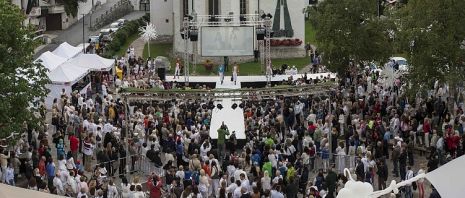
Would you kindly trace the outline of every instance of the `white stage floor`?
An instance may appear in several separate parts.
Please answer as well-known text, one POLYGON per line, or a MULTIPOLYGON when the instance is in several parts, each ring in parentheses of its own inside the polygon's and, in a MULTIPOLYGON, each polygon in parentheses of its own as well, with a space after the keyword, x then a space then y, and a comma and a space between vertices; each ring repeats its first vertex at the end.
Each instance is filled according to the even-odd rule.
MULTIPOLYGON (((195 83, 204 82, 219 82, 219 76, 190 76, 189 78, 189 82, 195 83)), ((238 76, 238 85, 239 83, 240 82, 266 82, 267 80, 265 75, 261 75, 257 76, 238 76)), ((302 78, 303 74, 298 74, 296 75, 276 75, 270 79, 272 80, 270 81, 276 82, 285 80, 287 81, 290 76, 293 76, 293 79, 302 78)), ((318 78, 321 79, 321 78, 330 76, 330 78, 335 78, 336 75, 333 73, 319 73, 317 74, 307 74, 307 78, 310 79, 314 79, 318 78)), ((179 82, 185 82, 184 80, 184 76, 180 76, 179 79, 173 79, 173 76, 166 76, 166 81, 170 82, 174 81, 179 82)), ((231 76, 225 76, 224 79, 224 85, 226 82, 230 82, 231 76)))
MULTIPOLYGON (((231 107, 234 102, 238 105, 240 104, 240 101, 237 101, 237 98, 232 97, 230 98, 223 98, 222 100, 215 102, 215 107, 212 111, 212 116, 210 128, 210 137, 213 139, 217 139, 218 137, 217 131, 220 127, 223 121, 228 128, 230 132, 235 131, 237 139, 246 139, 245 130, 244 113, 243 109, 239 108, 233 109, 231 107), (224 107, 220 110, 216 108, 216 106, 219 102, 224 107)), ((234 83, 230 81, 224 81, 222 85, 219 81, 216 84, 216 88, 229 89, 241 89, 240 82, 239 80, 234 86, 234 83)), ((220 78, 216 77, 216 81, 220 78)), ((191 82, 192 82, 192 77, 190 78, 191 82)), ((204 80, 199 82, 205 82, 204 80)))

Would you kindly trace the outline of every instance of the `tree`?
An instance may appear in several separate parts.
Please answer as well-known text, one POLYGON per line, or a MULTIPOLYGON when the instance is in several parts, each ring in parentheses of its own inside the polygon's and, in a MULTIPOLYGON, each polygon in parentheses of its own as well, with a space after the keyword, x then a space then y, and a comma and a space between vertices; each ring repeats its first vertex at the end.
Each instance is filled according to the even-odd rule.
POLYGON ((0 62, 0 138, 4 138, 14 132, 21 132, 22 124, 26 122, 31 125, 35 125, 39 122, 38 117, 34 114, 39 109, 31 106, 36 101, 44 99, 48 92, 45 86, 49 81, 46 74, 47 69, 39 63, 33 63, 34 48, 38 43, 32 39, 34 37, 32 29, 33 28, 22 26, 22 22, 26 19, 19 7, 12 4, 7 0, 0 0, 0 30, 0 62))
POLYGON ((465 14, 463 11, 465 8, 465 1, 447 0, 410 0, 408 4, 402 10, 401 24, 400 28, 403 39, 402 45, 404 49, 409 49, 409 62, 411 66, 408 77, 412 94, 416 94, 418 90, 423 91, 430 90, 436 81, 450 85, 450 90, 453 96, 458 83, 462 83, 465 76, 465 68, 464 64, 465 54, 465 19, 465 14))
POLYGON ((324 0, 318 7, 315 16, 312 20, 316 27, 316 39, 318 42, 318 51, 323 53, 323 60, 330 70, 342 74, 347 70, 350 62, 358 63, 368 61, 378 61, 381 63, 386 60, 392 53, 392 43, 389 36, 389 31, 394 25, 387 19, 380 19, 377 17, 378 7, 377 1, 369 0, 324 0))

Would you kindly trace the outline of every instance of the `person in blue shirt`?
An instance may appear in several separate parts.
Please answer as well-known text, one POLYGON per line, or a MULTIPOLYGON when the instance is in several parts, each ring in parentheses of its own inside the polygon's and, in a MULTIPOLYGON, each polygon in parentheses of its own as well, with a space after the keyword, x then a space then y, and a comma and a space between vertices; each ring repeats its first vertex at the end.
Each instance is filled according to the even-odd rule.
POLYGON ((55 176, 55 165, 51 157, 50 159, 49 157, 48 162, 46 166, 46 172, 48 180, 48 184, 49 186, 53 186, 53 180, 55 176))
POLYGON ((321 153, 322 151, 321 157, 323 161, 323 165, 324 171, 325 173, 329 167, 329 145, 327 142, 326 145, 322 148, 321 153))
POLYGON ((14 170, 12 166, 12 164, 9 164, 5 172, 5 180, 6 184, 13 186, 15 186, 14 170))
POLYGON ((219 64, 218 71, 220 78, 221 85, 222 83, 223 85, 224 77, 225 68, 223 64, 221 64, 220 66, 219 64))

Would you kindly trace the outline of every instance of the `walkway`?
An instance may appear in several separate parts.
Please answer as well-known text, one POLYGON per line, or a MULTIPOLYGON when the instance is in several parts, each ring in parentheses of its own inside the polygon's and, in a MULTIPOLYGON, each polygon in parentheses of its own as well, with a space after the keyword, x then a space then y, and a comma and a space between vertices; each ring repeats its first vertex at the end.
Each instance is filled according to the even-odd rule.
MULTIPOLYGON (((53 51, 60 44, 65 41, 74 46, 78 45, 83 43, 82 22, 82 19, 75 23, 65 30, 55 31, 46 32, 46 34, 56 35, 52 42, 36 52, 35 57, 37 57, 44 52, 49 51, 53 51)), ((109 10, 112 6, 118 2, 118 0, 108 0, 108 2, 96 8, 96 10, 92 15, 92 20, 95 24, 95 19, 102 14, 109 10)), ((87 14, 84 18, 85 31, 84 34, 84 41, 87 42, 88 37, 92 35, 98 35, 100 30, 92 31, 89 29, 90 23, 89 24, 90 14, 87 14)), ((134 20, 139 18, 145 15, 147 13, 144 11, 134 11, 121 18, 128 20, 134 20)), ((103 28, 108 28, 109 24, 103 28)))
MULTIPOLYGON (((231 96, 231 98, 224 98, 215 102, 215 107, 212 111, 212 114, 210 130, 210 137, 213 139, 217 139, 218 135, 217 131, 224 121, 230 132, 235 131, 237 140, 245 140, 246 138, 244 120, 244 109, 237 107, 236 109, 232 109, 232 106, 235 102, 238 106, 241 102, 241 99, 231 96), (220 104, 224 107, 221 109, 216 108, 216 104, 220 104)), ((239 80, 236 85, 225 77, 223 84, 218 81, 216 83, 216 89, 241 89, 241 84, 239 80)), ((217 81, 220 78, 216 77, 217 81)))

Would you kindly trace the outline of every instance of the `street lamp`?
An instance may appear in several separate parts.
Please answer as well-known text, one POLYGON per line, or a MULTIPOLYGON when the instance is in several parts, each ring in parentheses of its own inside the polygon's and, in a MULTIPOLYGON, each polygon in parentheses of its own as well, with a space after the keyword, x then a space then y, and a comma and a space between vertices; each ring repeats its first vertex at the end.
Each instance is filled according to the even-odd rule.
POLYGON ((82 32, 83 46, 83 51, 84 55, 86 53, 85 46, 85 14, 81 14, 82 16, 82 26, 83 24, 82 28, 82 32))

